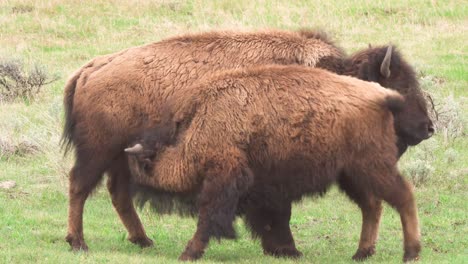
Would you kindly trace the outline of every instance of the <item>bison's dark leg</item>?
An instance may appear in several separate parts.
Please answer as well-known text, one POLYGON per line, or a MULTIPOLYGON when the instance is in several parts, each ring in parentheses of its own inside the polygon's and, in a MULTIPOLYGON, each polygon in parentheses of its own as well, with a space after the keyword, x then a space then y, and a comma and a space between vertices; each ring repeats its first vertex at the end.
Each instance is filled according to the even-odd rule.
POLYGON ((210 163, 203 185, 198 198, 199 216, 196 232, 179 259, 184 261, 198 259, 203 255, 211 237, 219 238, 235 238, 235 231, 232 225, 234 220, 239 198, 248 188, 253 181, 253 177, 249 169, 241 169, 238 164, 233 164, 233 162, 221 162, 210 163))
POLYGON ((71 245, 72 250, 83 250, 87 251, 88 248, 84 240, 83 229, 83 211, 85 202, 90 192, 90 188, 76 187, 71 187, 74 185, 74 181, 72 179, 74 176, 73 169, 70 173, 69 203, 68 228, 68 233, 66 237, 66 241, 71 245))
POLYGON ((376 199, 370 196, 368 202, 364 204, 360 204, 362 215, 362 220, 363 218, 360 240, 358 249, 353 257, 354 260, 363 260, 371 256, 375 253, 375 245, 378 238, 378 232, 382 209, 382 204, 381 200, 376 199))
POLYGON ((265 254, 281 257, 299 257, 303 254, 296 249, 294 240, 291 232, 289 223, 291 215, 291 202, 288 202, 283 208, 275 210, 255 207, 246 208, 246 222, 255 237, 260 237, 262 246, 265 254))
POLYGON ((416 206, 412 191, 412 185, 399 175, 390 183, 380 187, 378 191, 382 194, 383 199, 396 209, 399 212, 402 224, 404 236, 404 261, 410 261, 419 259, 419 253, 421 249, 420 240, 420 233, 416 206))
POLYGON ((125 226, 128 232, 130 241, 142 247, 147 247, 153 244, 152 240, 147 237, 144 229, 134 207, 130 193, 130 174, 126 157, 122 155, 114 161, 108 171, 109 177, 107 184, 108 189, 111 195, 113 205, 119 216, 122 222, 125 226))
POLYGON ((375 254, 375 245, 378 238, 378 232, 382 208, 382 204, 381 200, 376 198, 373 194, 368 192, 365 188, 359 188, 355 182, 350 179, 347 175, 343 174, 338 180, 339 186, 352 200, 358 204, 361 209, 362 215, 362 224, 361 235, 358 249, 352 258, 355 260, 363 260, 375 254))
POLYGON ((73 250, 87 250, 88 248, 84 240, 83 229, 83 213, 84 205, 88 196, 98 183, 102 177, 107 163, 102 158, 101 153, 90 151, 77 151, 77 158, 74 166, 70 172, 69 179, 69 206, 68 229, 68 233, 65 240, 70 244, 73 250))

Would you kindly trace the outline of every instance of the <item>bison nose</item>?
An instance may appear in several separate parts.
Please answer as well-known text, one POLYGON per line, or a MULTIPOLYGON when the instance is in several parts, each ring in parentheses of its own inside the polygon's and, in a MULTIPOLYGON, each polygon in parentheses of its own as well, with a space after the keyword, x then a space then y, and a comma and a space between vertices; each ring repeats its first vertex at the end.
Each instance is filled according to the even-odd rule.
POLYGON ((430 137, 435 133, 435 129, 432 123, 430 125, 429 123, 428 130, 428 137, 430 137))

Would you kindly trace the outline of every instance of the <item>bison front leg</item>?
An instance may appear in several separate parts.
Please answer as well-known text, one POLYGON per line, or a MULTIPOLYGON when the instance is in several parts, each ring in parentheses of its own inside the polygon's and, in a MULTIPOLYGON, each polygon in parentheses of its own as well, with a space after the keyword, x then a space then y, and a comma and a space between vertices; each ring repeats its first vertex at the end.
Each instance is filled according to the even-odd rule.
POLYGON ((302 256, 302 253, 296 249, 295 243, 291 232, 289 223, 291 215, 291 202, 287 202, 284 206, 284 208, 278 209, 269 209, 257 207, 250 207, 246 209, 246 223, 250 228, 254 237, 260 237, 264 253, 264 254, 279 257, 293 257, 293 258, 302 256))
POLYGON ((419 259, 419 253, 421 249, 420 238, 420 233, 418 219, 417 210, 412 191, 412 185, 399 175, 393 180, 391 186, 390 184, 380 190, 384 200, 387 202, 399 212, 403 229, 404 239, 404 254, 403 261, 413 261, 419 259))
POLYGON ((382 208, 382 204, 381 200, 374 199, 370 198, 369 203, 360 205, 362 214, 362 223, 361 234, 358 248, 356 252, 351 259, 356 260, 363 260, 375 254, 375 247, 378 236, 379 225, 381 216, 382 208))
POLYGON ((133 204, 130 193, 130 178, 131 176, 128 167, 127 159, 123 155, 114 161, 108 171, 109 177, 107 184, 108 189, 111 195, 112 203, 120 218, 127 230, 129 235, 128 240, 135 244, 139 245, 141 247, 148 247, 153 245, 153 241, 147 237, 143 226, 133 204))
POLYGON ((185 250, 178 259, 183 261, 194 260, 201 258, 207 245, 211 237, 218 239, 224 238, 233 239, 236 235, 233 226, 239 198, 247 191, 253 180, 253 176, 249 169, 244 169, 238 166, 226 165, 216 162, 208 172, 203 183, 203 186, 198 198, 199 217, 196 231, 193 237, 187 245, 185 250))
POLYGON ((358 204, 361 209, 362 215, 362 226, 360 239, 358 249, 351 259, 361 261, 375 254, 375 248, 378 237, 379 225, 382 212, 382 201, 378 199, 371 193, 356 185, 356 183, 346 175, 342 174, 338 181, 340 189, 344 191, 348 196, 351 199, 358 204))

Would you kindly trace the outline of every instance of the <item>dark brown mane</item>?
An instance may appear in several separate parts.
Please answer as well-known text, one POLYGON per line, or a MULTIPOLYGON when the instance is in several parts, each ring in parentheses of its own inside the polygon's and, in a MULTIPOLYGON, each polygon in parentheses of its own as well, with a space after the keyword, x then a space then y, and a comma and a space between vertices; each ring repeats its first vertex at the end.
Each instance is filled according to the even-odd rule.
POLYGON ((322 42, 327 45, 335 47, 342 56, 323 56, 315 67, 324 69, 340 74, 344 73, 344 66, 345 58, 347 57, 346 53, 343 48, 336 44, 336 42, 331 36, 321 29, 316 28, 314 29, 306 28, 302 28, 297 31, 299 35, 307 39, 314 39, 322 42))
POLYGON ((345 62, 345 70, 342 74, 356 77, 363 80, 381 83, 382 86, 396 90, 404 95, 419 87, 416 75, 413 69, 405 60, 397 48, 393 45, 390 67, 391 74, 389 78, 386 78, 380 74, 379 70, 389 45, 373 47, 359 51, 351 55, 345 62))
POLYGON ((316 39, 321 41, 329 45, 333 46, 337 46, 336 43, 332 37, 327 33, 324 30, 320 29, 302 28, 297 31, 297 32, 302 36, 308 39, 316 39))

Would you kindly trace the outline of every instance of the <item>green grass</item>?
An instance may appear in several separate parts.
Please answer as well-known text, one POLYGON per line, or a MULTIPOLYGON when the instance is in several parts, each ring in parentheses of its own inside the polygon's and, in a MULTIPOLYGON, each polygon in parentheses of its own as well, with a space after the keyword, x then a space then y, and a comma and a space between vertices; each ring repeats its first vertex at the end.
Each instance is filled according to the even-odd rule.
MULTIPOLYGON (((67 220, 67 173, 71 166, 71 157, 63 158, 58 145, 63 123, 62 97, 65 80, 74 70, 95 56, 154 41, 176 34, 219 29, 247 30, 269 28, 295 29, 301 27, 321 27, 335 35, 339 43, 349 52, 364 48, 370 43, 374 45, 390 43, 397 44, 405 56, 416 68, 421 77, 423 88, 431 94, 439 108, 446 104, 453 104, 447 98, 452 94, 459 113, 454 119, 465 126, 459 136, 445 140, 442 133, 412 149, 403 158, 399 166, 405 169, 411 161, 422 160, 434 168, 422 184, 415 189, 421 222, 423 248, 421 263, 468 263, 468 205, 465 199, 468 195, 468 102, 467 42, 468 13, 466 1, 350 1, 254 1, 250 0, 190 1, 135 1, 99 1, 55 0, 49 1, 8 0, 0 2, 0 57, 20 58, 29 63, 39 62, 62 78, 48 86, 35 102, 0 103, 0 138, 14 145, 26 140, 37 145, 41 151, 33 155, 0 156, 0 181, 14 180, 18 186, 9 190, 0 190, 0 263, 111 263, 159 263, 174 262, 195 230, 196 220, 170 216, 158 216, 146 208, 139 211, 149 236, 156 242, 154 248, 141 249, 126 241, 126 231, 114 211, 105 188, 100 188, 86 204, 84 219, 85 238, 90 248, 89 253, 71 253, 65 239, 67 220), (446 159, 450 151, 452 160, 446 159)), ((240 219, 236 224, 240 236, 237 241, 212 242, 201 263, 223 262, 266 263, 299 262, 304 263, 348 263, 357 246, 361 222, 359 209, 342 194, 334 189, 321 199, 307 199, 295 205, 291 224, 298 248, 304 253, 304 257, 296 261, 265 257, 258 242, 251 240, 240 219)), ((400 263, 402 256, 402 235, 399 217, 393 210, 387 207, 384 212, 377 252, 367 263, 400 263)))

